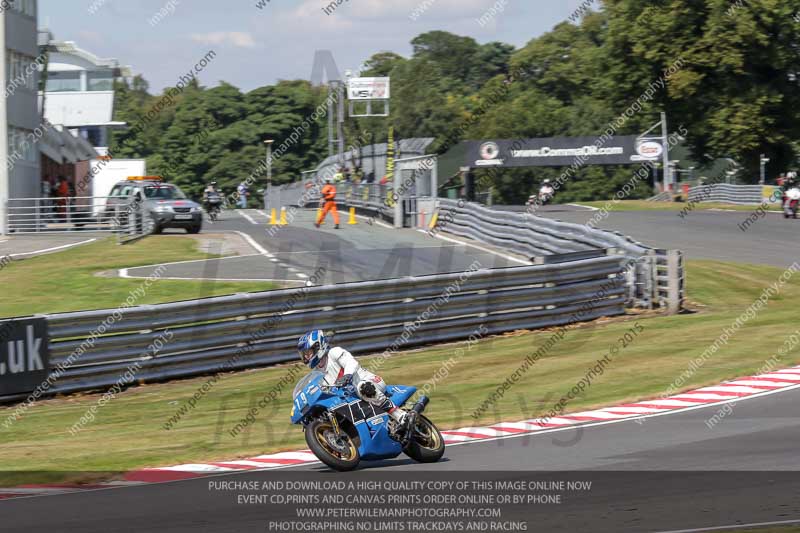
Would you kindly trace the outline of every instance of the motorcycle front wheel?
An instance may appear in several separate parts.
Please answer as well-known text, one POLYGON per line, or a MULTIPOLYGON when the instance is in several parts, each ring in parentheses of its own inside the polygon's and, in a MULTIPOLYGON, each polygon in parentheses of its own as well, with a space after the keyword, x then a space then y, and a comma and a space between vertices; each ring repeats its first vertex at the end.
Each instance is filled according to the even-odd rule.
POLYGON ((342 431, 338 437, 330 421, 322 419, 315 419, 305 428, 305 439, 310 449, 318 459, 331 468, 338 471, 349 471, 355 469, 359 464, 360 456, 355 444, 349 436, 342 431))
POLYGON ((440 431, 428 418, 420 414, 417 419, 415 429, 410 441, 404 450, 405 454, 416 461, 423 463, 431 463, 436 462, 443 456, 445 449, 444 441, 440 431))

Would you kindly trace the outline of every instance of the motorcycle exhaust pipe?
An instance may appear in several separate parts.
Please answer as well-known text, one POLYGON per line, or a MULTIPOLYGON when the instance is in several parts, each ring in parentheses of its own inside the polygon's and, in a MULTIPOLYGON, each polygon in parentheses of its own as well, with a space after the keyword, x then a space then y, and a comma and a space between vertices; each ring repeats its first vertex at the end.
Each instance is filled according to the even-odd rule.
POLYGON ((412 409, 418 414, 420 414, 424 411, 426 407, 429 402, 429 398, 426 396, 421 396, 417 403, 414 405, 412 409))

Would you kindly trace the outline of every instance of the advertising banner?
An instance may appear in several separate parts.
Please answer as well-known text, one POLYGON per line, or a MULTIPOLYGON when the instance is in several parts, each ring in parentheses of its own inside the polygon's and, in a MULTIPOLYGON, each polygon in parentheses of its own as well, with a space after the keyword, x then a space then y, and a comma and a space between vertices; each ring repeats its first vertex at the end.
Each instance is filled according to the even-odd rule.
POLYGON ((567 166, 577 162, 583 165, 627 165, 639 163, 643 161, 657 161, 663 152, 662 144, 656 141, 639 139, 636 135, 612 137, 598 146, 598 137, 559 137, 507 140, 483 141, 467 141, 466 166, 474 168, 497 167, 567 166))

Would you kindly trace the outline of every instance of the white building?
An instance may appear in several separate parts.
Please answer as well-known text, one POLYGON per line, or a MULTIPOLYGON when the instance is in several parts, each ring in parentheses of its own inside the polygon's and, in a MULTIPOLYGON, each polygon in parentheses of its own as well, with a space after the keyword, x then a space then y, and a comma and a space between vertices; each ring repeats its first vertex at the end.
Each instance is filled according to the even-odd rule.
POLYGON ((130 67, 121 67, 116 59, 102 59, 87 51, 80 48, 72 41, 55 41, 47 30, 42 30, 39 37, 40 45, 46 43, 49 50, 49 58, 47 66, 45 92, 43 96, 46 117, 52 124, 62 124, 66 127, 75 131, 96 148, 108 147, 111 129, 125 127, 126 123, 113 121, 114 101, 114 80, 121 78, 131 78, 130 67))
POLYGON ((44 92, 40 94, 45 117, 53 124, 59 124, 78 138, 81 142, 93 147, 94 154, 90 161, 82 160, 75 162, 65 155, 63 165, 56 160, 42 158, 47 179, 52 182, 54 176, 74 174, 74 184, 77 195, 103 197, 109 194, 114 183, 120 179, 119 175, 135 175, 144 165, 144 160, 125 160, 115 159, 113 164, 109 163, 113 156, 109 151, 112 130, 128 127, 126 123, 113 120, 115 104, 114 82, 122 79, 130 81, 131 75, 130 67, 120 65, 116 59, 103 59, 79 47, 73 41, 56 41, 48 30, 44 29, 39 31, 39 47, 48 49, 48 58, 44 92), (74 164, 74 172, 59 171, 65 165, 74 164))
POLYGON ((38 77, 36 59, 38 55, 37 42, 37 0, 12 0, 0 4, 0 85, 3 89, 3 94, 0 98, 0 233, 4 233, 6 224, 5 205, 9 197, 36 196, 40 189, 38 148, 31 140, 40 123, 37 104, 37 91, 38 77))

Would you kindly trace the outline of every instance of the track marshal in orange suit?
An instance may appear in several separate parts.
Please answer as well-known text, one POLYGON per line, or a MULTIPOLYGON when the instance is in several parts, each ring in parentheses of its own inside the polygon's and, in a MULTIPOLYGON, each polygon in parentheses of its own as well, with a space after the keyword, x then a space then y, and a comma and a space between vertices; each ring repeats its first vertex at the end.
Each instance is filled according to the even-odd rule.
POLYGON ((332 181, 329 177, 321 191, 321 197, 322 210, 315 225, 318 229, 323 222, 330 211, 335 225, 335 229, 339 229, 339 224, 340 222, 335 200, 337 192, 335 185, 333 185, 332 181))

